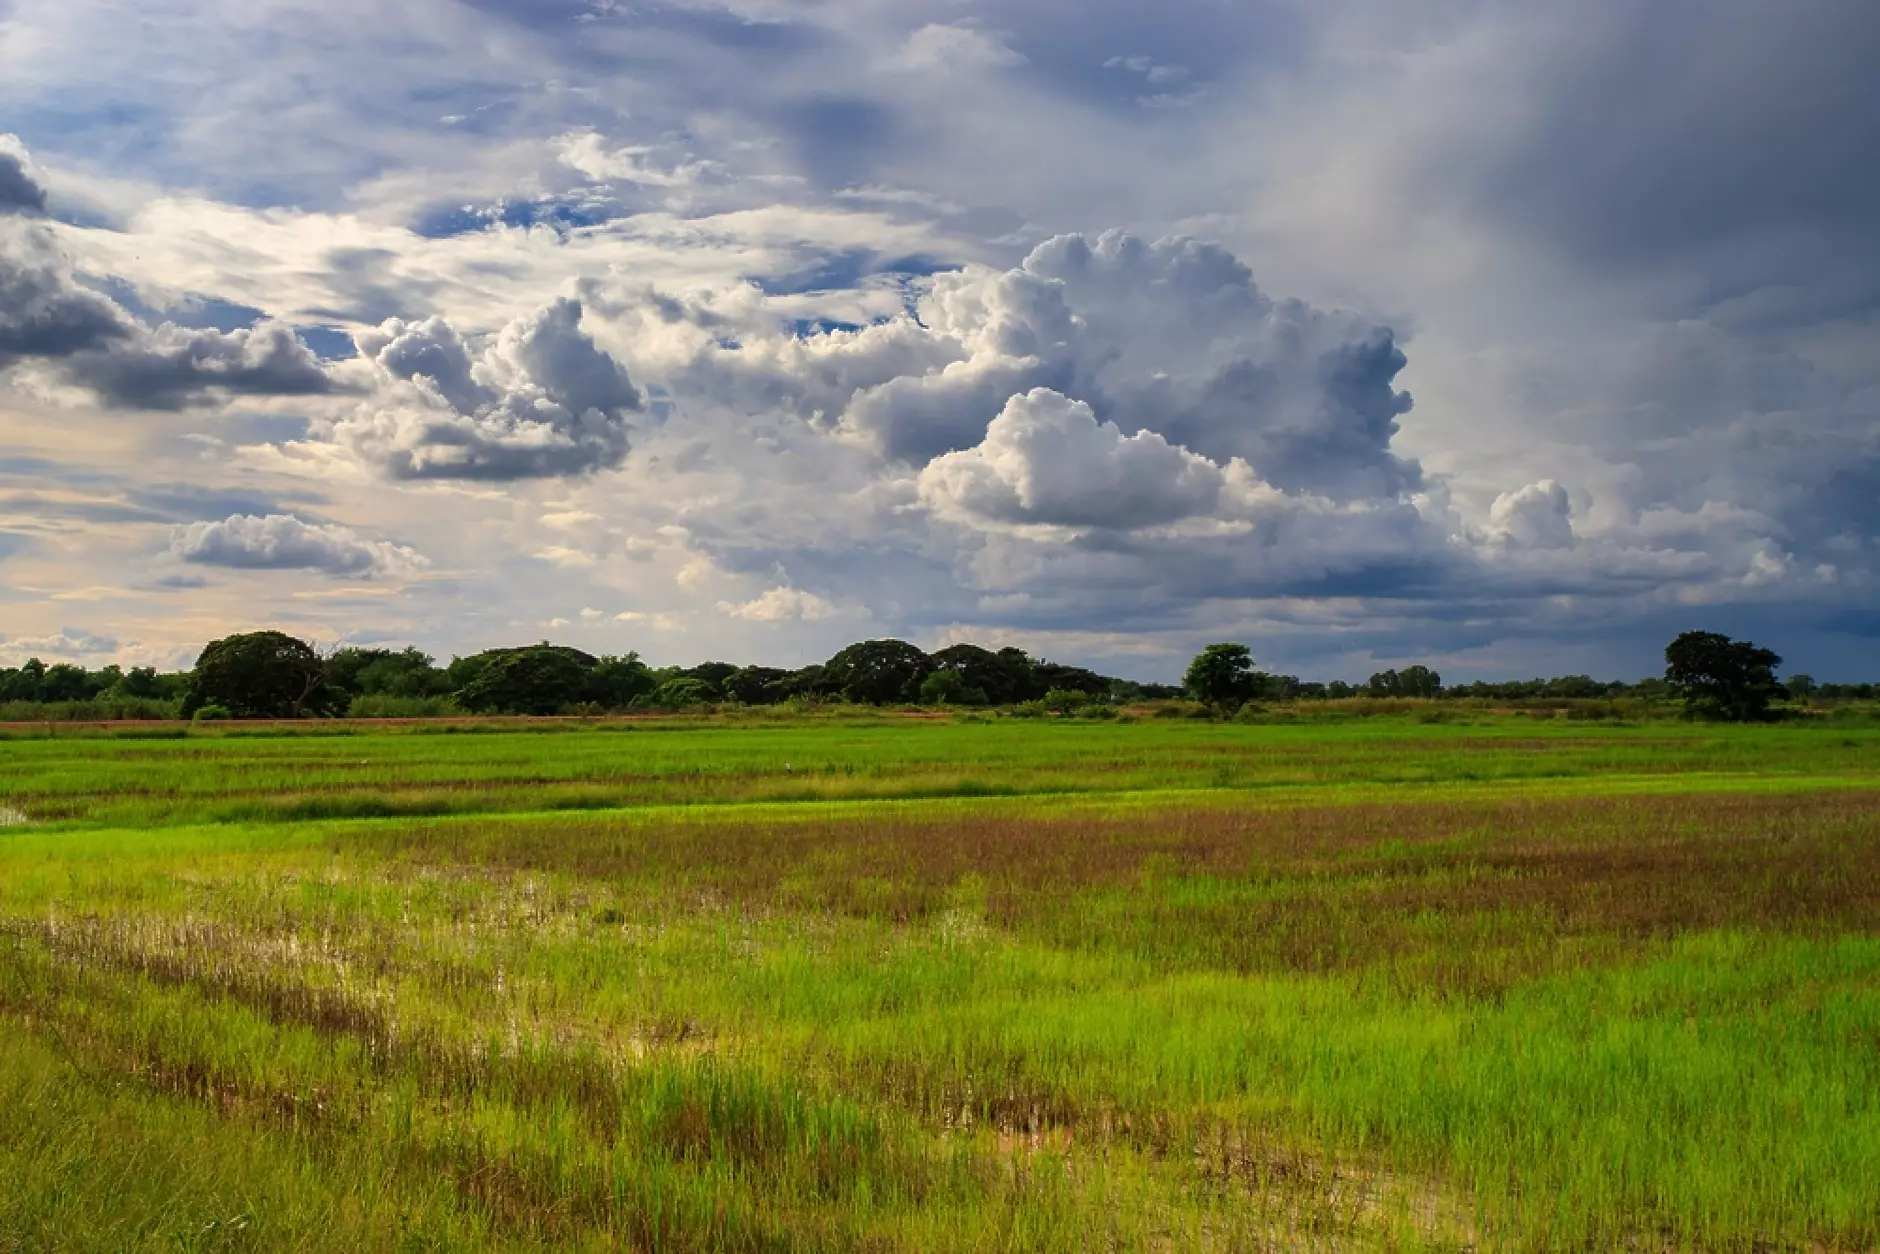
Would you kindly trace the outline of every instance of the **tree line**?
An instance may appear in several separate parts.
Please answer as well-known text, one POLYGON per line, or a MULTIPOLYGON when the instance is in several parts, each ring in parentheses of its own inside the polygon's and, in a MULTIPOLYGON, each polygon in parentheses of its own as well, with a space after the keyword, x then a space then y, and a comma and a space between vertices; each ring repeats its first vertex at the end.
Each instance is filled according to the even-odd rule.
POLYGON ((258 631, 213 640, 187 673, 109 666, 96 670, 35 660, 0 672, 0 701, 18 715, 22 706, 90 703, 108 708, 110 717, 259 718, 417 716, 462 712, 481 715, 540 715, 686 709, 714 705, 772 706, 795 702, 972 707, 1030 707, 1056 712, 1145 701, 1189 699, 1228 715, 1250 704, 1363 698, 1470 699, 1514 702, 1632 697, 1681 701, 1691 716, 1737 722, 1764 719, 1781 699, 1874 699, 1875 685, 1821 685, 1802 674, 1781 685, 1774 675, 1782 659, 1768 649, 1713 633, 1684 632, 1666 648, 1666 674, 1634 683, 1600 681, 1584 676, 1445 686, 1439 673, 1424 665, 1379 671, 1361 683, 1310 681, 1258 669, 1248 646, 1231 642, 1209 645, 1192 661, 1180 685, 1138 683, 1035 657, 1019 649, 957 644, 930 653, 894 638, 858 642, 822 662, 795 670, 715 661, 692 667, 651 667, 635 653, 602 656, 547 642, 456 657, 443 666, 419 650, 349 646, 326 652, 281 631, 258 631))

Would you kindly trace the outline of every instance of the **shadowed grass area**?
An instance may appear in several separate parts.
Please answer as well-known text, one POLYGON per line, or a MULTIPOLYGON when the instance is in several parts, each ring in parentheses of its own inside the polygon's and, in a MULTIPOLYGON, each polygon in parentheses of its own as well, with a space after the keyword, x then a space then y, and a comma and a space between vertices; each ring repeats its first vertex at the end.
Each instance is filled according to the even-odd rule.
POLYGON ((324 756, 337 741, 249 744, 318 755, 286 761, 221 741, 93 746, 94 757, 4 759, 9 803, 41 816, 64 794, 70 818, 0 832, 0 1249, 278 1249, 1001 1250, 1168 1249, 1867 1250, 1880 1230, 1880 799, 1868 741, 1801 730, 1486 735, 1480 730, 1042 726, 858 728, 660 732, 657 779, 697 790, 662 803, 558 813, 556 788, 611 790, 593 777, 636 733, 377 738, 389 807, 411 804, 400 778, 436 786, 460 745, 466 794, 485 783, 509 812, 339 818, 292 791, 264 823, 212 811, 270 780, 347 769, 324 756), (183 781, 138 826, 112 822, 112 779, 183 781), (807 766, 867 755, 870 766, 803 782, 807 766), (985 795, 932 795, 937 778, 982 782, 985 795), (782 801, 752 782, 831 790, 782 801))

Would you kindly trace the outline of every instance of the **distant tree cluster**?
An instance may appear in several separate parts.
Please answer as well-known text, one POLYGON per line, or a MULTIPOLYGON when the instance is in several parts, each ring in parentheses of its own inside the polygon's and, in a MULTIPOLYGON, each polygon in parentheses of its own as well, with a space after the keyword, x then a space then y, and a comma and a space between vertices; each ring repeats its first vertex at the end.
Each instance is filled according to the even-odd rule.
POLYGON ((127 671, 115 664, 93 671, 68 663, 47 664, 34 657, 16 668, 0 668, 0 702, 60 703, 105 700, 140 701, 162 701, 177 698, 188 680, 184 674, 160 674, 152 667, 134 667, 127 671))
POLYGON ((0 702, 15 710, 58 704, 129 708, 131 717, 279 718, 467 713, 521 715, 684 709, 721 704, 768 706, 797 702, 1014 708, 1034 713, 1113 713, 1115 704, 1185 698, 1221 716, 1250 704, 1351 699, 1470 699, 1516 703, 1634 698, 1682 702, 1690 718, 1751 722, 1775 716, 1774 704, 1786 700, 1869 700, 1880 697, 1880 685, 1821 685, 1805 674, 1778 683, 1779 655, 1751 643, 1708 632, 1686 632, 1666 648, 1666 675, 1627 685, 1580 676, 1446 686, 1435 669, 1419 664, 1377 672, 1363 682, 1311 682, 1258 668, 1248 645, 1230 642, 1208 645, 1192 660, 1180 686, 1137 683, 1034 657, 1021 649, 955 644, 931 653, 898 639, 854 643, 823 662, 794 670, 714 661, 691 667, 652 668, 634 653, 606 657, 547 642, 456 657, 442 667, 417 648, 345 647, 327 653, 279 631, 258 631, 211 641, 190 672, 163 675, 150 668, 85 668, 36 660, 0 672, 0 702))
POLYGON ((205 648, 195 669, 179 679, 184 717, 289 718, 344 713, 433 713, 451 709, 477 714, 540 715, 645 709, 674 710, 725 703, 767 707, 794 700, 880 705, 912 704, 974 706, 1042 703, 1067 693, 1086 703, 1180 697, 1178 688, 1116 680, 1083 668, 1041 660, 1013 647, 994 651, 963 643, 930 654, 902 640, 872 640, 851 645, 822 663, 793 670, 715 662, 682 668, 651 668, 635 654, 601 656, 550 643, 485 651, 440 666, 418 649, 345 647, 323 657, 311 645, 278 632, 254 632, 215 641, 205 648))

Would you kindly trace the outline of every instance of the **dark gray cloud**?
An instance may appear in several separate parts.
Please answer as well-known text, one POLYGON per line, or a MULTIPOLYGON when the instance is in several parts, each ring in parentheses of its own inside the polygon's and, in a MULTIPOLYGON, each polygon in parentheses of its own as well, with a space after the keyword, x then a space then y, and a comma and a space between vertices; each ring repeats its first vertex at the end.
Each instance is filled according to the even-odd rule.
MULTIPOLYGON (((108 295, 82 283, 46 224, 36 221, 0 215, 0 371, 37 359, 53 364, 64 381, 91 391, 107 404, 150 409, 177 409, 225 396, 302 396, 328 393, 336 387, 318 360, 285 324, 266 322, 246 327, 248 308, 206 297, 191 301, 185 319, 207 324, 191 326, 168 322, 150 328, 108 295), (237 329, 218 330, 218 324, 232 318, 237 329)), ((127 286, 107 278, 106 285, 127 286)))
POLYGON ((113 301, 74 282, 68 263, 48 233, 38 224, 0 219, 0 371, 32 357, 57 359, 134 341, 138 327, 113 301))
POLYGON ((832 96, 815 96, 782 105, 775 114, 775 123, 781 127, 802 171, 827 188, 841 188, 867 180, 868 172, 882 161, 903 137, 900 116, 896 109, 870 99, 832 96))
POLYGON ((583 305, 565 297, 510 323, 475 356, 453 327, 437 318, 415 323, 388 321, 375 332, 357 336, 360 350, 395 388, 337 425, 334 434, 357 454, 394 478, 498 481, 578 475, 619 465, 629 450, 628 414, 643 409, 646 401, 622 367, 582 329, 583 305))
POLYGON ((1704 307, 1733 301, 1780 322, 1869 305, 1880 297, 1880 171, 1866 155, 1880 149, 1880 9, 1864 0, 1794 0, 1775 15, 1759 0, 1674 0, 1646 5, 1600 0, 1560 15, 1570 26, 1537 57, 1524 116, 1532 119, 1501 159, 1482 163, 1481 193, 1515 223, 1544 233, 1576 256, 1601 267, 1659 269, 1675 261, 1698 265, 1689 295, 1704 307))
POLYGON ((15 136, 0 133, 0 214, 36 214, 45 211, 47 200, 45 190, 36 180, 28 169, 26 152, 15 136))
POLYGON ((94 392, 104 403, 134 408, 175 410, 225 396, 308 396, 332 393, 338 387, 309 348, 283 323, 264 323, 252 329, 227 332, 161 326, 125 346, 75 353, 63 365, 67 379, 94 392))
POLYGON ((424 559, 409 547, 364 537, 349 529, 331 524, 310 524, 293 515, 235 515, 220 521, 195 523, 173 529, 168 550, 171 557, 190 564, 263 571, 308 570, 346 578, 369 578, 410 574, 426 565, 424 559))

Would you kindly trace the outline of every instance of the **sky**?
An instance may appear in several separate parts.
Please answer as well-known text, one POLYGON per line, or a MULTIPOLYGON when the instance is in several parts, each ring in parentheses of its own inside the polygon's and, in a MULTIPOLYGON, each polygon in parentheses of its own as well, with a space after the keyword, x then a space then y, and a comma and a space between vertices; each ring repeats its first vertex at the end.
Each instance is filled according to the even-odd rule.
POLYGON ((0 657, 187 667, 209 638, 271 626, 326 644, 415 644, 439 657, 543 639, 665 663, 818 661, 858 638, 1006 645, 1144 680, 1172 680, 1202 643, 1242 640, 1265 667, 1325 680, 1424 662, 1452 679, 1656 673, 1671 635, 1695 628, 1754 638, 1820 679, 1880 680, 1880 10, 1868 0, 1429 0, 730 0, 0 0, 0 657))

